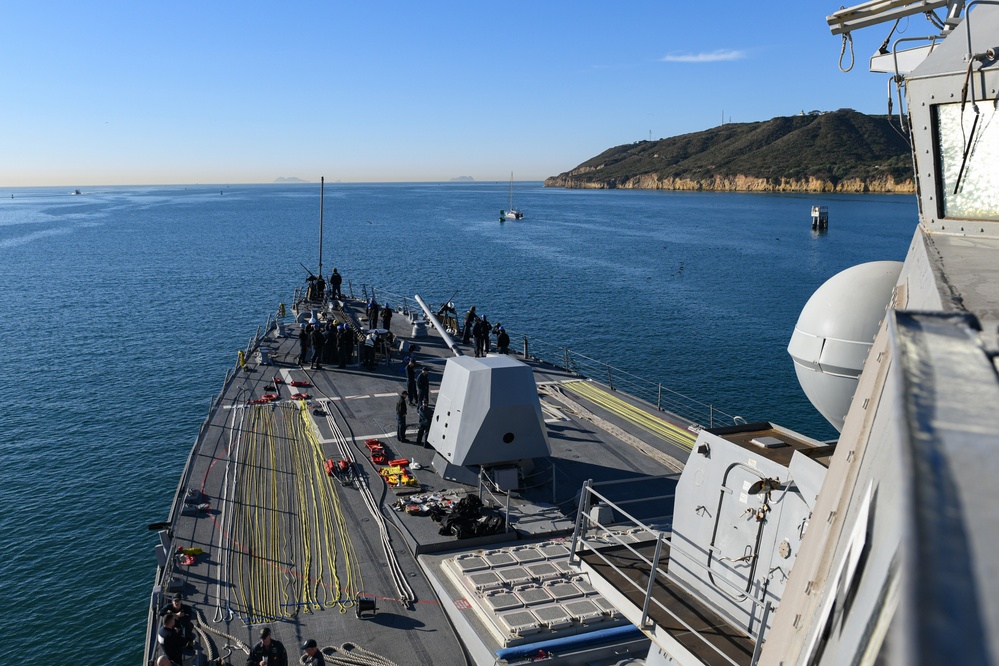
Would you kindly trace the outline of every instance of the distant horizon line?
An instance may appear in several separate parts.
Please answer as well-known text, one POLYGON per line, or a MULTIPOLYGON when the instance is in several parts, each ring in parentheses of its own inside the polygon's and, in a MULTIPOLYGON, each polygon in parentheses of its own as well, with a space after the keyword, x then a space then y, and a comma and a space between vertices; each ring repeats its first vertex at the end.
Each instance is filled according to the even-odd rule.
MULTIPOLYGON (((293 185, 318 185, 321 181, 311 181, 297 180, 280 182, 270 181, 262 181, 203 183, 149 183, 111 184, 105 183, 68 185, 64 184, 46 185, 0 185, 0 191, 14 192, 19 189, 65 188, 71 192, 83 188, 113 187, 117 188, 132 187, 199 187, 212 188, 236 186, 257 185, 265 186, 272 185, 282 186, 293 185)), ((510 183, 507 178, 477 180, 459 179, 417 181, 360 181, 330 180, 325 182, 329 184, 393 185, 432 184, 460 185, 498 183, 510 183)), ((526 179, 512 181, 518 183, 544 182, 545 179, 526 179)))

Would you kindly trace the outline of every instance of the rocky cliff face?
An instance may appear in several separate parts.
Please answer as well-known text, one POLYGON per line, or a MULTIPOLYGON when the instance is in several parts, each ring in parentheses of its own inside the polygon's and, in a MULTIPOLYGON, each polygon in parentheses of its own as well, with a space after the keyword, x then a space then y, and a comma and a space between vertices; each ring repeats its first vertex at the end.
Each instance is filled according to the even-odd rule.
POLYGON ((895 118, 887 116, 870 116, 847 108, 836 111, 775 118, 768 121, 719 125, 702 131, 658 140, 639 141, 610 148, 570 170, 546 180, 545 185, 551 187, 609 189, 648 189, 693 191, 914 193, 911 146, 895 118))
POLYGON ((649 189, 683 191, 754 192, 850 193, 895 193, 908 194, 916 192, 914 182, 910 178, 897 183, 891 176, 870 180, 846 179, 834 184, 828 180, 809 178, 800 180, 787 178, 773 179, 739 175, 735 176, 717 176, 701 179, 674 178, 670 177, 662 178, 656 174, 644 174, 625 179, 596 180, 591 176, 585 179, 577 177, 583 173, 592 172, 594 168, 585 168, 545 179, 544 187, 560 187, 574 189, 649 189))

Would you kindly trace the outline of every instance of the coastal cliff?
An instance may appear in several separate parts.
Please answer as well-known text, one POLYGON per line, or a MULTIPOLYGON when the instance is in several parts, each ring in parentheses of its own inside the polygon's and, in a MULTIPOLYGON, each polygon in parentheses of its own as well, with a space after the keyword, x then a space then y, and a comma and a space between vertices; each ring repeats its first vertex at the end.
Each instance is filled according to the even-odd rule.
POLYGON ((545 186, 584 189, 651 189, 697 191, 911 193, 915 191, 910 148, 906 136, 897 129, 897 120, 886 116, 870 116, 848 109, 833 112, 774 118, 766 122, 728 124, 700 132, 654 141, 644 141, 612 148, 568 171, 545 180, 545 186))

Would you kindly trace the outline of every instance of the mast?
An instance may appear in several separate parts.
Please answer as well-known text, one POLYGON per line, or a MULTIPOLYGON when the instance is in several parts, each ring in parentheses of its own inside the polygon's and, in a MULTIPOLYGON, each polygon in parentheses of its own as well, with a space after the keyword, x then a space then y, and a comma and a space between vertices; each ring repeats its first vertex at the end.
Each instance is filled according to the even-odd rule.
POLYGON ((512 201, 513 181, 513 172, 511 172, 509 191, 508 206, 508 210, 513 211, 512 201))
POLYGON ((324 177, 321 175, 321 195, 320 218, 319 241, 319 268, 318 273, 321 278, 322 275, 322 261, 323 239, 323 220, 324 198, 324 177))

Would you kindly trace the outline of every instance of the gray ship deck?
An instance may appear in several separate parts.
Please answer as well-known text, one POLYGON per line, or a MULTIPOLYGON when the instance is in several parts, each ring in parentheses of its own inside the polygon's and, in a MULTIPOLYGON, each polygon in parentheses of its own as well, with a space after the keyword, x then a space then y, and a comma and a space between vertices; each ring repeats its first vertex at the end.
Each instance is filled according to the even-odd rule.
MULTIPOLYGON (((270 365, 260 365, 256 353, 229 383, 199 437, 179 485, 168 534, 160 535, 173 553, 150 603, 153 614, 164 596, 176 589, 203 618, 202 649, 241 665, 247 658, 240 648, 255 643, 260 626, 269 626, 294 658, 302 641, 313 637, 322 646, 356 645, 398 664, 451 664, 494 659, 505 638, 486 626, 490 612, 464 599, 475 585, 461 583, 444 569, 459 570, 453 555, 531 541, 557 542, 571 534, 579 489, 585 480, 622 482, 606 489, 616 502, 673 492, 667 477, 679 470, 696 435, 679 419, 670 420, 651 406, 533 359, 526 359, 536 375, 552 451, 551 460, 539 461, 525 488, 510 498, 511 531, 494 536, 460 540, 439 534, 439 522, 390 508, 400 496, 382 480, 364 444, 375 438, 387 445, 389 459, 405 457, 424 466, 415 472, 421 495, 460 497, 477 489, 444 480, 430 468, 434 450, 395 441, 395 403, 407 384, 401 356, 381 358, 373 370, 353 364, 342 370, 329 363, 320 371, 297 366, 298 326, 286 326, 286 336, 269 335, 270 365), (359 478, 348 488, 325 475, 323 460, 354 457, 359 478), (412 587, 412 601, 402 601, 383 545, 387 541, 399 564, 398 575, 412 587), (388 528, 381 529, 356 486, 367 485, 388 528), (356 614, 358 596, 376 601, 377 613, 356 614), (179 564, 178 548, 201 548, 191 564, 179 564), (264 404, 247 403, 275 391, 280 399, 264 404), (482 644, 470 646, 469 626, 482 644), (308 402, 292 398, 293 393, 309 393, 308 402)), ((436 333, 413 341, 407 317, 395 315, 392 333, 419 346, 412 356, 431 373, 431 404, 449 351, 436 333)), ((672 502, 635 504, 636 516, 650 523, 668 523, 672 502)), ((356 317, 363 303, 349 300, 337 318, 356 317)), ((154 661, 156 621, 151 621, 146 663, 154 661)), ((584 625, 583 615, 569 617, 561 628, 584 625)), ((410 410, 409 440, 415 440, 415 414, 410 410)), ((485 495, 486 504, 497 512, 500 503, 485 495)), ((541 622, 537 638, 543 637, 548 626, 541 622)), ((602 607, 608 619, 614 611, 602 607)))

